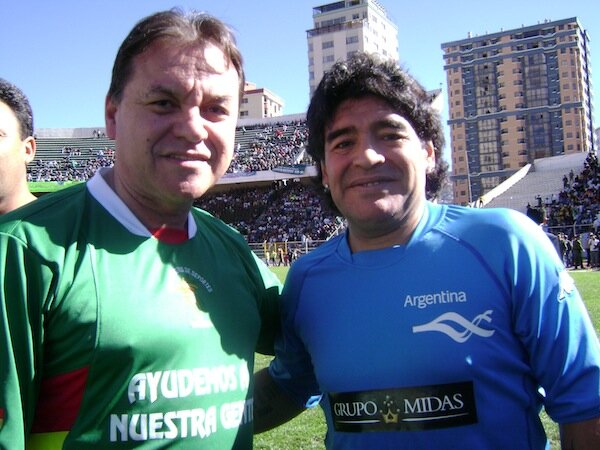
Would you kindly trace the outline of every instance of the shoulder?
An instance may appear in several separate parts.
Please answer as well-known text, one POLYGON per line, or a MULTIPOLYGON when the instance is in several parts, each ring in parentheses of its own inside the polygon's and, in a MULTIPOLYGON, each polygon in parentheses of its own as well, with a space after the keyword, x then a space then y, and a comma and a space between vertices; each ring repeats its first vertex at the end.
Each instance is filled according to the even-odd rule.
POLYGON ((338 265, 343 262, 336 257, 338 248, 342 240, 345 239, 345 233, 330 239, 309 253, 298 258, 291 266, 286 279, 286 287, 293 290, 299 289, 303 284, 308 275, 316 271, 320 271, 326 266, 330 264, 338 265))
POLYGON ((191 213, 196 221, 199 231, 205 233, 209 233, 217 237, 235 242, 245 243, 246 242, 243 236, 235 229, 214 216, 208 212, 199 208, 193 207, 191 213))
POLYGON ((504 208, 470 208, 453 205, 445 206, 444 218, 440 221, 439 226, 443 229, 451 233, 470 234, 480 234, 491 237, 501 234, 508 235, 534 232, 539 235, 541 229, 530 219, 524 214, 515 210, 504 208))
POLYGON ((86 204, 92 197, 88 194, 84 183, 67 188, 55 193, 47 194, 25 206, 9 213, 0 219, 0 246, 4 252, 9 246, 16 246, 38 261, 48 264, 61 259, 69 247, 76 244, 80 236, 81 222, 95 220, 89 216, 86 204))
POLYGON ((83 183, 52 193, 44 195, 36 200, 20 208, 0 217, 0 232, 6 233, 10 233, 22 227, 49 227, 55 224, 64 227, 73 222, 77 216, 82 214, 82 206, 85 201, 87 190, 84 183, 83 183))
POLYGON ((243 235, 237 230, 212 215, 208 212, 194 207, 191 211, 197 226, 197 233, 201 238, 204 245, 208 245, 217 253, 221 256, 235 258, 241 257, 246 260, 252 260, 253 265, 257 258, 251 249, 243 235))
POLYGON ((309 253, 303 255, 292 265, 292 269, 301 270, 308 270, 312 267, 319 264, 331 256, 336 253, 337 249, 340 244, 341 240, 345 239, 345 234, 341 234, 330 239, 320 245, 309 253))

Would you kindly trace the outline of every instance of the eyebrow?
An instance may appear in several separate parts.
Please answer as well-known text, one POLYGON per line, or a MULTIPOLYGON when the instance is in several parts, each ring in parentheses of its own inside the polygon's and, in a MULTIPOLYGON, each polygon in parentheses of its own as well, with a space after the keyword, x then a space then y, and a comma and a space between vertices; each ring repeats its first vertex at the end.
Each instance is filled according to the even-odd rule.
MULTIPOLYGON (((383 119, 379 120, 372 124, 371 127, 376 130, 380 130, 386 128, 391 128, 395 129, 399 131, 407 131, 407 126, 403 122, 396 120, 388 118, 383 119)), ((328 143, 343 135, 350 134, 356 131, 356 128, 353 126, 346 127, 331 131, 326 134, 325 139, 327 143, 328 143)))
POLYGON ((356 130, 355 127, 351 126, 350 127, 346 127, 331 131, 327 133, 325 139, 327 143, 329 143, 339 137, 343 135, 349 134, 356 130))
POLYGON ((145 99, 154 95, 167 95, 173 97, 175 97, 175 91, 162 85, 152 85, 144 94, 145 99))
MULTIPOLYGON (((178 96, 177 90, 167 87, 163 85, 154 85, 145 93, 144 97, 148 98, 154 95, 165 95, 169 96, 173 98, 177 98, 178 96)), ((213 95, 209 92, 203 92, 203 98, 207 98, 211 100, 220 103, 227 103, 233 101, 234 96, 226 94, 220 95, 213 95)))

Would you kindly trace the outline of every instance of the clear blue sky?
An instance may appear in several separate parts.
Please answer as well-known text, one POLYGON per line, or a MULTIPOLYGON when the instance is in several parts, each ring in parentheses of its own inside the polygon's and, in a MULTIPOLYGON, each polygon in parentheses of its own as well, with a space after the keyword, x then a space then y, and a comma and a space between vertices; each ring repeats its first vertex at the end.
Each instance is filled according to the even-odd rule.
MULTIPOLYGON (((234 28, 244 57, 247 79, 278 94, 285 102, 284 114, 304 112, 308 103, 308 83, 306 30, 312 28, 312 7, 331 2, 315 0, 181 0, 177 2, 161 0, 27 0, 7 1, 0 16, 0 75, 20 86, 30 98, 34 111, 36 128, 104 127, 103 105, 114 57, 122 40, 136 21, 153 12, 175 6, 206 11, 219 17, 234 28)), ((600 99, 600 43, 600 21, 600 8, 596 0, 547 0, 543 1, 513 0, 483 2, 479 0, 444 2, 437 0, 423 0, 412 2, 401 0, 379 0, 397 25, 400 57, 403 64, 429 89, 445 87, 441 43, 466 38, 469 31, 479 35, 535 24, 546 19, 556 20, 577 16, 591 37, 592 68, 595 72, 595 100, 600 99)))

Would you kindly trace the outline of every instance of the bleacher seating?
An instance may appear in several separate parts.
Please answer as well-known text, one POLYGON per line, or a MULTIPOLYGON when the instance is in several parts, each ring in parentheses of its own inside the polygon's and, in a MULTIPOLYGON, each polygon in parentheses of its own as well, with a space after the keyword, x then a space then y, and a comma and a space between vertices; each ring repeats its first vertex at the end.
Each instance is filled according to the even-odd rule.
MULTIPOLYGON (((313 164, 305 151, 307 136, 306 122, 296 116, 293 120, 271 120, 264 123, 239 125, 236 130, 234 159, 224 180, 237 184, 242 179, 250 182, 228 191, 212 190, 198 201, 199 205, 240 230, 250 242, 293 241, 309 238, 316 240, 326 239, 344 226, 340 219, 321 205, 318 194, 310 184, 299 182, 297 178, 308 177, 310 170, 300 175, 284 175, 276 181, 270 169, 302 163, 313 164), (257 172, 252 176, 238 176, 257 172), (273 180, 270 185, 263 180, 273 180)), ((37 136, 38 151, 35 160, 29 166, 30 181, 86 180, 100 167, 113 164, 114 142, 99 131, 89 129, 88 136, 74 135, 70 137, 37 136)), ((535 160, 530 167, 485 196, 484 207, 506 207, 525 212, 528 205, 542 201, 544 205, 558 201, 565 175, 571 172, 579 174, 584 167, 586 152, 535 160)), ((576 205, 578 209, 571 214, 581 221, 586 212, 581 205, 576 205)), ((600 200, 596 199, 591 209, 595 214, 599 209, 600 200)), ((548 214, 553 221, 558 214, 548 214)), ((562 218, 565 208, 563 204, 560 209, 562 218)))
POLYGON ((487 203, 485 207, 507 207, 525 213, 528 202, 532 205, 538 195, 544 199, 553 195, 557 195, 560 190, 563 186, 562 181, 563 176, 573 170, 577 172, 582 170, 587 153, 575 153, 577 154, 562 155, 548 158, 536 159, 533 163, 528 173, 518 182, 497 197, 494 198, 487 203))

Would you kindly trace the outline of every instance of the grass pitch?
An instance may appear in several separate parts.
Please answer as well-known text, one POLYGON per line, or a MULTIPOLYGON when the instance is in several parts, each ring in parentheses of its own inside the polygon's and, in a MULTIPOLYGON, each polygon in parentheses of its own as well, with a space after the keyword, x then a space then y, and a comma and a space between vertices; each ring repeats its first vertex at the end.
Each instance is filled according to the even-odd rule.
MULTIPOLYGON (((321 408, 314 408, 303 413, 288 423, 268 432, 257 435, 254 440, 254 448, 260 450, 324 450, 323 442, 326 430, 324 417, 321 408)), ((595 327, 596 333, 600 335, 600 271, 572 271, 571 274, 585 302, 595 327)), ((546 414, 542 411, 541 418, 551 443, 551 447, 558 449, 560 445, 558 426, 548 418, 546 414)), ((287 274, 288 267, 271 267, 271 269, 283 282, 287 274)), ((256 370, 265 367, 269 362, 270 358, 257 354, 256 365, 256 370)))

